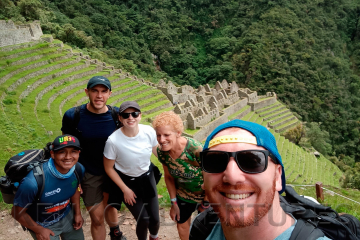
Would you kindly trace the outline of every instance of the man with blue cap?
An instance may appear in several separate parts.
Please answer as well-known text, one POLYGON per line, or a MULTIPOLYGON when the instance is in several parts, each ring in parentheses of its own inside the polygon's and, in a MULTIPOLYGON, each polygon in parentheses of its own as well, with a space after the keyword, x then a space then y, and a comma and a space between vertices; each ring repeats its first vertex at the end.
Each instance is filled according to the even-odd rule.
MULTIPOLYGON (((219 219, 205 239, 225 239, 229 240, 238 239, 274 239, 278 240, 289 239, 296 223, 296 218, 284 212, 280 205, 280 195, 285 189, 285 173, 281 157, 278 151, 274 136, 264 127, 255 123, 239 120, 233 120, 217 127, 207 138, 203 150, 200 154, 200 158, 204 177, 203 189, 219 219)), ((191 230, 190 239, 195 239, 193 234, 191 230)), ((209 214, 208 211, 201 214, 209 214)))

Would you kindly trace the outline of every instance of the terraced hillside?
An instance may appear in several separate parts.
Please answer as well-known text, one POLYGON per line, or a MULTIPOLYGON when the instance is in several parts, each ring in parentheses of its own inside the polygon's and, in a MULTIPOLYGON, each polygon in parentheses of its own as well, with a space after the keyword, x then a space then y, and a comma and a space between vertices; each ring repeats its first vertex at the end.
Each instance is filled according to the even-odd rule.
POLYGON ((60 128, 63 113, 70 108, 87 101, 84 89, 89 78, 96 75, 102 75, 108 77, 112 84, 112 95, 107 103, 118 106, 123 100, 136 100, 143 109, 143 124, 150 124, 146 119, 166 110, 173 110, 173 105, 161 91, 151 86, 144 84, 135 77, 125 73, 119 73, 111 67, 107 67, 99 64, 78 53, 73 53, 71 49, 57 40, 51 43, 41 42, 1 48, 0 53, 0 95, 1 101, 0 124, 0 139, 1 147, 0 160, 1 171, 8 158, 23 149, 36 148, 43 146, 47 142, 52 141, 55 136, 61 134, 60 128))
MULTIPOLYGON (((89 78, 96 75, 102 75, 108 77, 112 84, 112 94, 107 104, 119 106, 122 101, 129 100, 137 101, 141 106, 143 115, 142 124, 150 124, 152 118, 163 111, 174 110, 173 98, 170 102, 168 95, 164 94, 161 87, 125 73, 85 56, 78 52, 73 52, 71 48, 56 40, 52 42, 36 42, 0 48, 0 96, 1 100, 0 123, 0 174, 8 158, 21 150, 41 147, 60 133, 62 115, 69 108, 87 102, 84 89, 89 78)), ((293 144, 280 135, 285 130, 301 122, 281 103, 277 101, 275 95, 270 96, 260 96, 256 103, 248 102, 242 103, 246 97, 241 97, 233 104, 228 104, 222 99, 214 100, 221 110, 215 115, 213 110, 202 112, 194 121, 200 124, 192 129, 187 129, 186 134, 195 136, 199 132, 205 130, 209 131, 209 126, 220 124, 219 119, 241 119, 259 123, 271 129, 277 139, 279 151, 283 157, 289 183, 297 183, 308 184, 320 181, 328 185, 339 186, 338 180, 342 174, 340 170, 324 157, 317 158, 312 154, 293 144), (209 122, 204 122, 206 116, 201 114, 208 114, 209 122)), ((178 109, 191 109, 193 103, 183 102, 178 104, 178 109)), ((215 88, 227 95, 225 90, 232 85, 223 88, 218 84, 215 88)), ((252 91, 246 90, 250 95, 252 91)), ((191 119, 186 121, 187 125, 191 119)), ((209 86, 209 91, 213 91, 209 86)))

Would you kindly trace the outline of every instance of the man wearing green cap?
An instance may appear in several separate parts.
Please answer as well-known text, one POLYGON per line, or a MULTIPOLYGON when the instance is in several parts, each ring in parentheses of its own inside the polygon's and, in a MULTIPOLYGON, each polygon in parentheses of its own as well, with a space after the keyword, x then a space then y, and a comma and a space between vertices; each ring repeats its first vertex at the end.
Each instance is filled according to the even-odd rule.
MULTIPOLYGON (((265 239, 288 240, 293 232, 297 220, 291 215, 284 212, 280 205, 280 195, 285 189, 285 173, 281 157, 278 152, 274 136, 264 127, 258 124, 239 120, 234 120, 218 126, 208 137, 205 143, 203 152, 200 153, 200 159, 203 171, 204 181, 203 187, 211 205, 219 218, 219 220, 213 227, 206 239, 229 240, 240 239, 265 239)), ((191 229, 190 239, 200 239, 191 229)), ((319 237, 324 240, 329 238, 319 237)), ((210 214, 207 212, 201 214, 210 214)))
MULTIPOLYGON (((94 240, 105 240, 106 232, 104 221, 105 209, 107 214, 114 217, 108 219, 112 219, 117 217, 117 210, 111 206, 107 207, 108 191, 106 188, 108 179, 104 169, 103 160, 103 152, 106 140, 117 128, 117 124, 118 116, 117 117, 118 108, 106 105, 107 101, 111 95, 111 83, 106 77, 100 76, 94 76, 88 82, 85 92, 89 99, 89 102, 80 106, 71 108, 65 112, 62 122, 62 132, 71 134, 79 138, 83 149, 80 155, 79 162, 83 164, 86 170, 84 179, 81 185, 83 193, 82 196, 84 203, 90 215, 91 221, 91 232, 94 240)), ((124 240, 125 238, 117 225, 116 227, 110 229, 111 240, 124 240)))

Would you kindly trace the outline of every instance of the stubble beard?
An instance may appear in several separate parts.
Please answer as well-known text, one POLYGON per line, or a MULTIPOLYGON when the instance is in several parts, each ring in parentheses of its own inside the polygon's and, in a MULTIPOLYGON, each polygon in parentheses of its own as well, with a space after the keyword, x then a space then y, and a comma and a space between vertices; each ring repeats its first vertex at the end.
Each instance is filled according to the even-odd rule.
MULTIPOLYGON (((229 204, 223 205, 216 204, 212 205, 215 212, 217 212, 221 222, 227 226, 235 228, 243 228, 258 224, 258 223, 269 211, 271 209, 275 194, 276 188, 276 180, 274 175, 272 187, 264 193, 264 197, 260 199, 259 203, 252 204, 248 206, 240 205, 234 206, 229 204), (251 209, 249 216, 244 216, 245 209, 251 209)), ((262 193, 261 188, 257 187, 250 186, 246 184, 239 184, 234 186, 225 183, 214 187, 213 192, 220 192, 216 189, 227 189, 240 190, 238 189, 246 190, 250 190, 251 187, 251 191, 259 197, 262 193)), ((214 194, 209 194, 208 197, 211 203, 217 203, 217 201, 214 194)))

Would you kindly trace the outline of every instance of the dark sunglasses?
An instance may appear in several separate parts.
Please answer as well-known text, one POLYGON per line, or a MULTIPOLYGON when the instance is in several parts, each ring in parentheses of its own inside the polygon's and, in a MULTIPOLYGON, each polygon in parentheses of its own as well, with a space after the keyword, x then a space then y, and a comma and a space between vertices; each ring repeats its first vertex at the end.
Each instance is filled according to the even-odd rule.
POLYGON ((132 117, 135 118, 139 117, 140 113, 141 112, 136 111, 138 112, 124 113, 120 113, 120 116, 124 119, 126 119, 130 117, 130 113, 132 117))
POLYGON ((234 157, 235 160, 238 166, 243 172, 251 174, 259 173, 263 172, 267 169, 268 161, 268 157, 270 156, 276 164, 277 163, 276 158, 269 151, 265 150, 247 150, 234 152, 216 151, 207 150, 207 151, 200 152, 200 157, 203 171, 210 173, 221 173, 225 171, 230 160, 230 157, 234 157))

